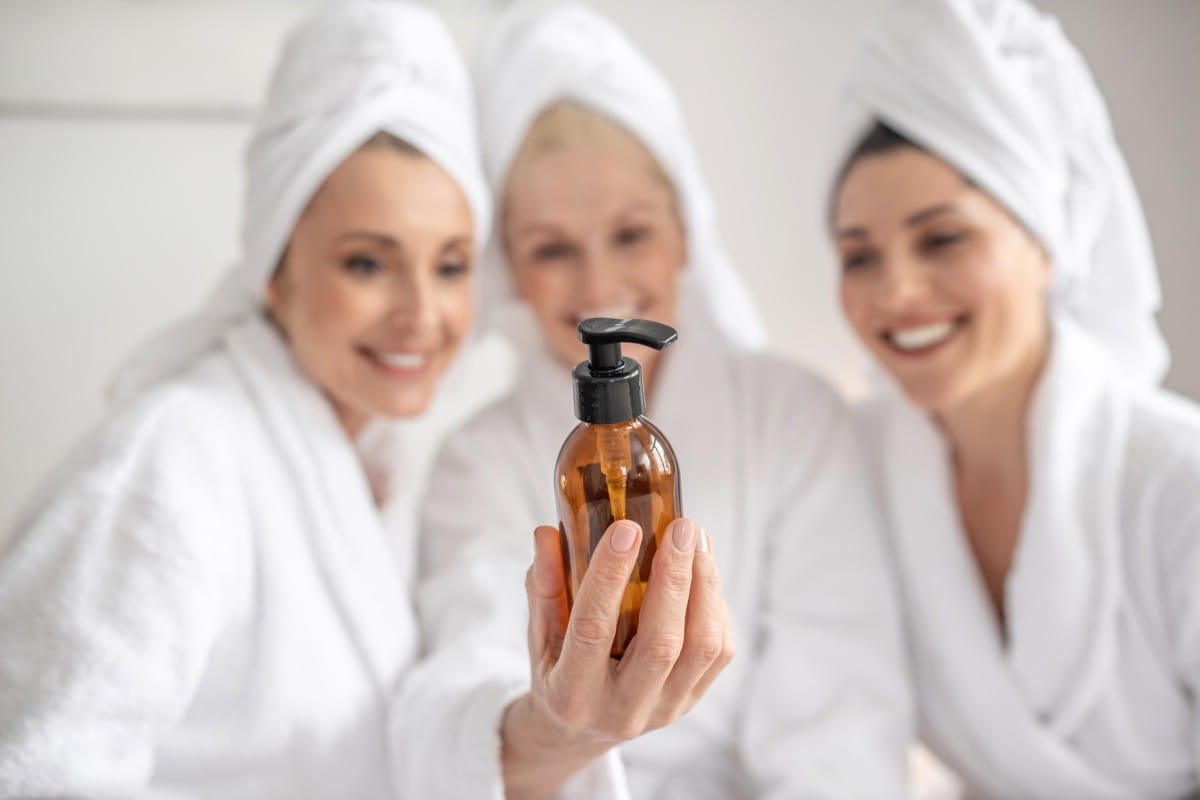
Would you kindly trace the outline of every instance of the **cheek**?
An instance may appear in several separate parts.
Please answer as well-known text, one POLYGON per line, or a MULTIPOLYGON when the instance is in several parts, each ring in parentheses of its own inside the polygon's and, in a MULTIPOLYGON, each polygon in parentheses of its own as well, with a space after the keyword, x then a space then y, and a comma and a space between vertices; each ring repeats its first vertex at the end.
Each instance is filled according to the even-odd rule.
POLYGON ((678 294, 680 276, 684 266, 684 250, 681 245, 669 241, 649 248, 637 259, 639 263, 624 271, 636 288, 642 292, 649 294, 655 303, 674 304, 678 294))
POLYGON ((975 321, 975 362, 983 371, 1008 370, 1019 362, 1031 347, 1036 347, 1044 325, 1045 311, 1044 278, 1038 274, 1037 265, 1030 259, 1028 250, 1001 251, 982 257, 964 272, 963 278, 955 288, 970 303, 975 321))
POLYGON ((513 269, 519 297, 530 306, 538 314, 557 314, 563 309, 569 306, 576 289, 573 278, 573 270, 565 265, 551 266, 527 265, 519 265, 513 269))
POLYGON ((867 281, 861 278, 855 278, 843 276, 839 283, 839 298, 843 314, 853 330, 864 339, 873 340, 874 336, 869 330, 868 310, 870 306, 871 286, 867 281))
POLYGON ((461 342, 469 330, 474 318, 474 284, 469 280, 463 280, 452 284, 441 290, 439 298, 439 308, 443 331, 449 344, 456 345, 461 342))
POLYGON ((1002 298, 1008 288, 1005 274, 994 255, 985 251, 970 252, 950 269, 943 271, 939 282, 942 292, 963 303, 974 306, 986 306, 993 305, 1002 298))
POLYGON ((350 335, 374 323, 386 307, 386 298, 380 288, 355 280, 352 276, 338 275, 332 278, 313 282, 304 296, 304 317, 314 333, 333 338, 339 335, 350 335))
POLYGON ((1005 338, 1011 333, 1010 328, 1022 326, 1021 318, 1028 317, 1034 301, 1034 291, 1028 280, 1026 265, 1017 263, 1001 254, 984 251, 976 253, 947 274, 945 292, 973 313, 990 336, 1005 338))

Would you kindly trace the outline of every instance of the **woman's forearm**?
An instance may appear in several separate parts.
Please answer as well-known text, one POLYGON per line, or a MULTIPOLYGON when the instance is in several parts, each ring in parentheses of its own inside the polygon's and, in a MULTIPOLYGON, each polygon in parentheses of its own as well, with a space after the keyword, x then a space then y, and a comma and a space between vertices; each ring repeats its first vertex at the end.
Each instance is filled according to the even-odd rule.
POLYGON ((603 755, 612 745, 598 741, 580 741, 558 730, 538 713, 531 695, 525 694, 510 704, 505 713, 502 724, 502 769, 507 800, 537 800, 553 794, 574 774, 603 755))

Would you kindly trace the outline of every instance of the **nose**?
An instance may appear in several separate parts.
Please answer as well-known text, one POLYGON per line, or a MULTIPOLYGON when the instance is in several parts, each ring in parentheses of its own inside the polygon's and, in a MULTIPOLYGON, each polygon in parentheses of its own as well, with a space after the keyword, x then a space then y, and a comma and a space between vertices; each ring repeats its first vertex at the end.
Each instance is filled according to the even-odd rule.
POLYGON ((586 309, 605 309, 620 305, 622 301, 623 287, 619 265, 600 254, 589 254, 585 257, 580 274, 580 305, 586 309))
POLYGON ((888 312, 901 312, 909 309, 915 303, 926 297, 929 291, 929 277, 928 270, 911 259, 900 256, 893 256, 886 261, 883 266, 877 299, 881 309, 888 312))
POLYGON ((428 330, 438 325, 439 313, 433 280, 416 270, 406 270, 404 275, 398 277, 392 284, 388 300, 388 320, 395 326, 405 332, 412 333, 428 330))

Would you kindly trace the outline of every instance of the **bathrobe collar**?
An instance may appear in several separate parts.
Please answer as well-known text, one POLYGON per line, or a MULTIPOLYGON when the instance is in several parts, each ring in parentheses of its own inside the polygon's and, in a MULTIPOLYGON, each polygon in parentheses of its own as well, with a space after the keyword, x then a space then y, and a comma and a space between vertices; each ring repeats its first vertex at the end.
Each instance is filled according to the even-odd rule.
POLYGON ((397 666, 410 662, 416 653, 417 631, 410 604, 389 549, 381 517, 360 459, 326 398, 297 365, 288 346, 266 320, 258 315, 227 331, 223 342, 256 404, 263 423, 290 468, 298 499, 303 503, 307 525, 294 535, 307 537, 319 563, 329 593, 342 617, 349 636, 384 703, 389 700, 397 675, 397 666))
POLYGON ((1117 610, 1121 596, 1116 501, 1127 432, 1127 399, 1113 378, 1110 360, 1070 322, 1061 319, 1053 326, 1052 350, 1032 404, 1029 428, 1029 498, 1005 593, 1009 643, 1005 644, 961 525, 946 443, 927 416, 904 400, 893 384, 887 390, 883 458, 885 498, 907 586, 919 672, 940 685, 965 736, 963 741, 938 743, 948 752, 967 755, 997 775, 1021 776, 1011 791, 1027 796, 1128 797, 1132 793, 1090 767, 1066 743, 1092 708, 1114 667, 1117 610))

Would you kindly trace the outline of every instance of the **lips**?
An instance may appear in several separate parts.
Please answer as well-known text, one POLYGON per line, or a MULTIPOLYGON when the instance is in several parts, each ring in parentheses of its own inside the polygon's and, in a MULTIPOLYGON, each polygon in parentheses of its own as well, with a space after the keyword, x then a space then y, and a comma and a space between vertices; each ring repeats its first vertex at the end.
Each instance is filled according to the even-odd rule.
POLYGON ((952 338, 968 321, 967 314, 954 318, 893 327, 883 332, 882 337, 891 349, 905 355, 912 355, 930 353, 938 349, 952 338))
POLYGON ((400 377, 414 376, 423 373, 428 368, 432 361, 432 354, 428 351, 394 351, 374 350, 367 348, 361 348, 360 352, 376 366, 389 374, 400 377))

